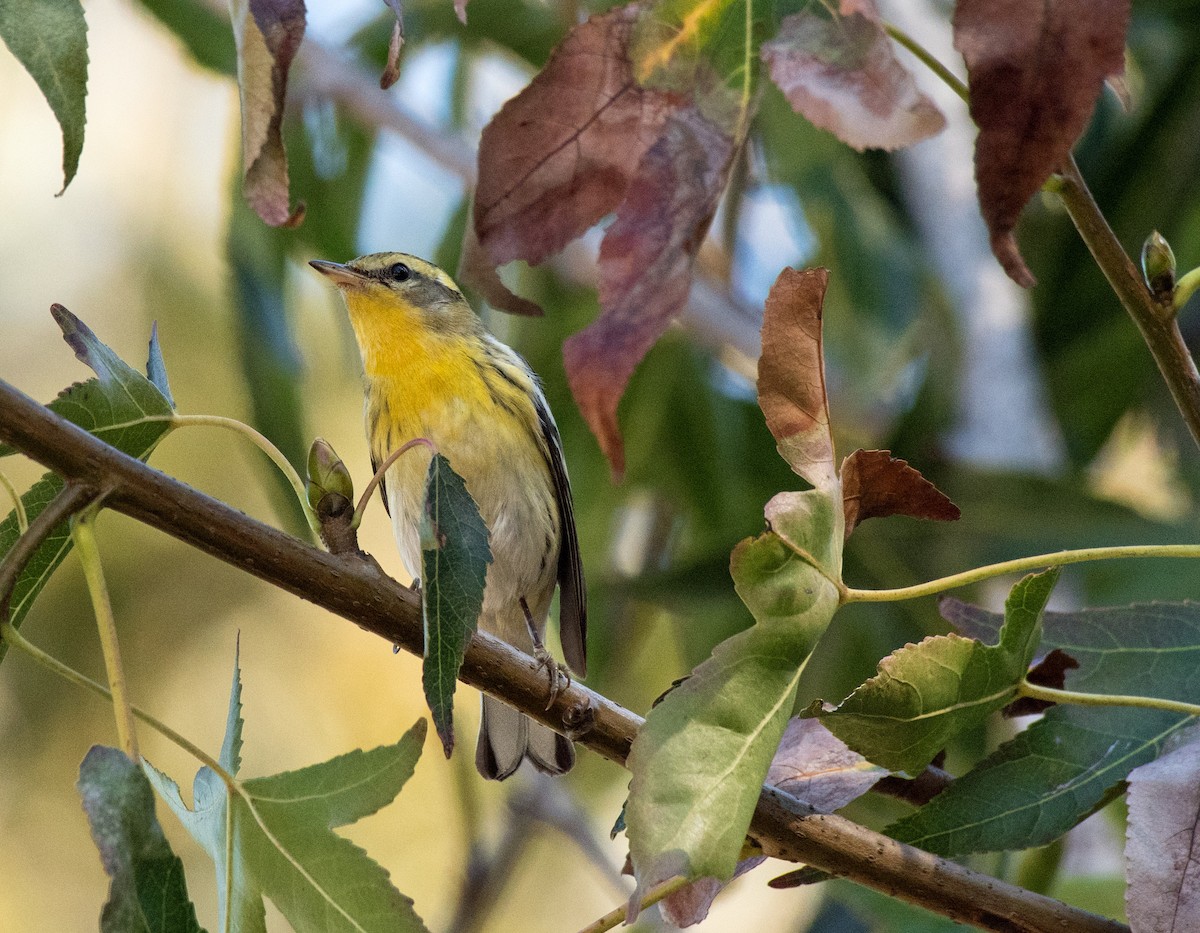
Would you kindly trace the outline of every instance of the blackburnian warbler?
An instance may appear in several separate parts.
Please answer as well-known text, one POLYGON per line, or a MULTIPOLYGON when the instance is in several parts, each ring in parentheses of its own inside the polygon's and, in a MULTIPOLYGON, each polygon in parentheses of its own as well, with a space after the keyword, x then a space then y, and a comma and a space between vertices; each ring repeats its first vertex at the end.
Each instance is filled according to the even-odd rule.
MULTIPOLYGON (((480 628, 551 664, 552 679, 558 675, 541 643, 556 585, 560 587, 560 629, 564 655, 573 672, 585 674, 586 598, 569 484, 559 434, 535 374, 517 353, 488 333, 451 278, 436 266, 404 253, 377 253, 343 264, 318 260, 309 263, 337 285, 345 301, 362 356, 365 378, 367 435, 374 468, 409 439, 427 437, 463 478, 489 530, 493 561, 487 572, 480 628)), ((571 741, 485 694, 476 758, 477 768, 486 779, 505 779, 527 758, 542 772, 561 774, 573 767, 575 755, 571 741)), ((405 454, 388 469, 381 488, 401 557, 414 579, 421 574, 420 526, 426 468, 424 458, 405 454)))

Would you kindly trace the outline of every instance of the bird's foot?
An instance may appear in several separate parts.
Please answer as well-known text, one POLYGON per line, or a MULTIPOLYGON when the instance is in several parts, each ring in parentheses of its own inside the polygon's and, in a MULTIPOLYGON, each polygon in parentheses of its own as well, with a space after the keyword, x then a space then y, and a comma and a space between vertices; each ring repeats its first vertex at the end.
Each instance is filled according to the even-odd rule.
POLYGON ((549 681, 549 694, 546 709, 550 709, 564 689, 568 689, 572 683, 570 674, 549 652, 544 645, 525 598, 521 597, 520 602, 530 634, 533 646, 532 654, 539 668, 546 671, 549 681))

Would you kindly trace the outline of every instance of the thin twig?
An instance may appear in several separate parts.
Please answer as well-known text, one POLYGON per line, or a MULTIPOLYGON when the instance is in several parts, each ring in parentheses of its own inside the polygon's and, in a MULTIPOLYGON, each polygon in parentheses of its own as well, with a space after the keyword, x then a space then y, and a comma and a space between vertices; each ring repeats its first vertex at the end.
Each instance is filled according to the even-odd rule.
MULTIPOLYGON (((117 451, 0 380, 0 439, 70 479, 112 486, 105 504, 347 619, 416 655, 424 645, 419 597, 381 572, 376 563, 349 555, 332 555, 265 525, 117 451)), ((1128 930, 1125 926, 967 869, 891 839, 839 817, 810 814, 799 801, 770 787, 762 788, 750 833, 767 854, 808 864, 984 929, 1097 933, 1128 930)), ((459 680, 489 692, 538 721, 576 736, 579 744, 623 765, 643 719, 577 682, 563 688, 547 707, 548 684, 536 661, 501 640, 478 631, 467 646, 459 680)))
POLYGON ((25 567, 41 545, 58 526, 76 512, 86 507, 99 497, 98 490, 82 482, 68 482, 64 488, 38 515, 29 525, 28 529, 14 544, 0 563, 0 624, 8 621, 10 609, 10 603, 16 583, 25 567))
POLYGON ((1064 183, 1058 192, 1074 224, 1117 297, 1140 331, 1195 442, 1200 446, 1200 374, 1180 331, 1173 302, 1156 302, 1146 286, 1140 273, 1121 245, 1095 201, 1073 157, 1069 156, 1060 173, 1064 183))

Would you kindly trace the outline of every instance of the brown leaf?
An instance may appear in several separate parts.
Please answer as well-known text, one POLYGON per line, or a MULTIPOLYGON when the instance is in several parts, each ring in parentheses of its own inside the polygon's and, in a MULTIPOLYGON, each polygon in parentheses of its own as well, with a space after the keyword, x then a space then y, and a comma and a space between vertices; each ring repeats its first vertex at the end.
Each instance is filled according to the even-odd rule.
POLYGON ((865 793, 888 773, 887 769, 872 764, 863 757, 850 749, 818 720, 794 718, 789 722, 765 780, 822 813, 832 813, 865 793))
POLYGON ((758 366, 758 395, 760 407, 781 454, 795 472, 817 488, 831 489, 837 481, 823 365, 821 326, 823 301, 828 282, 828 270, 823 268, 801 271, 785 267, 774 284, 766 301, 762 331, 762 351, 758 366))
POLYGON ((620 204, 646 151, 656 142, 672 98, 662 92, 639 87, 634 78, 628 54, 631 33, 640 11, 635 4, 593 17, 570 32, 530 84, 504 106, 483 131, 479 152, 479 178, 474 201, 474 222, 479 241, 494 267, 519 258, 537 264, 576 238, 620 204))
POLYGON ((462 25, 466 25, 467 21, 467 10, 468 0, 454 0, 454 9, 457 17, 462 25))
MULTIPOLYGON (((1026 678, 1032 684, 1061 690, 1065 687, 1065 671, 1078 668, 1079 664, 1072 656, 1058 648, 1054 648, 1029 671, 1026 678)), ((1049 701, 1026 696, 1022 696, 1012 702, 1002 710, 1003 715, 1010 718, 1040 714, 1055 704, 1049 701)))
POLYGON ((469 222, 465 227, 457 277, 474 287, 492 307, 517 315, 538 317, 544 312, 537 304, 514 293, 504 284, 495 268, 480 246, 473 225, 469 222))
POLYGON ((892 457, 889 451, 859 449, 846 458, 841 467, 841 474, 847 538, 857 525, 869 518, 902 515, 916 518, 946 521, 956 521, 962 513, 953 502, 904 460, 892 457))
POLYGON ((758 855, 739 860, 732 878, 728 881, 721 881, 715 878, 702 878, 670 894, 659 903, 663 917, 674 926, 682 928, 697 924, 706 918, 716 896, 732 881, 766 861, 766 856, 758 855))
POLYGON ((395 15, 395 22, 390 40, 387 61, 380 80, 381 89, 389 89, 399 78, 399 55, 404 42, 403 11, 402 0, 383 0, 395 15))
POLYGON ((1023 206, 1062 163, 1087 124, 1106 77, 1123 72, 1124 42, 1130 14, 1130 0, 958 0, 953 21, 955 47, 962 53, 968 72, 971 115, 980 129, 976 144, 975 165, 981 210, 990 232, 993 251, 1009 276, 1024 288, 1036 284, 1018 249, 1013 232, 1023 206))
MULTIPOLYGON (((761 46, 761 55, 773 80, 797 112, 856 149, 879 148, 890 150, 907 146, 942 131, 946 120, 933 101, 919 90, 910 72, 894 57, 891 41, 875 17, 854 13, 831 19, 807 10, 784 18, 777 36, 761 46)), ((869 3, 843 1, 842 8, 874 10, 869 3)))
POLYGON ((263 221, 272 226, 296 226, 303 220, 304 206, 300 203, 294 211, 290 209, 286 153, 281 132, 289 68, 305 32, 305 10, 303 0, 236 0, 231 11, 238 56, 238 69, 241 104, 244 180, 243 187, 246 199, 263 221))
POLYGON ((1195 933, 1200 930, 1200 742, 1193 731, 1191 740, 1149 763, 1134 769, 1129 775, 1127 842, 1125 852, 1126 868, 1126 909, 1132 929, 1152 933, 1195 933))
POLYGON ((647 152, 612 224, 601 243, 599 263, 601 316, 587 328, 567 340, 563 348, 566 371, 575 399, 617 476, 624 471, 624 450, 617 422, 617 405, 635 367, 685 304, 690 287, 693 263, 728 178, 734 150, 733 139, 694 108, 680 109, 665 123, 660 138, 647 152))

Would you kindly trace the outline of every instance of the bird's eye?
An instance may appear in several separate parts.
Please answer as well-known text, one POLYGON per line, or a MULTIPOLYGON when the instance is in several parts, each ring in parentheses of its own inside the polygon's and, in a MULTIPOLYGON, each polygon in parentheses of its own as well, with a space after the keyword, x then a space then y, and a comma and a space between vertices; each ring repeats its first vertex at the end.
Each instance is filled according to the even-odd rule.
POLYGON ((412 277, 412 271, 409 266, 403 263, 395 263, 389 268, 388 273, 390 278, 395 281, 400 282, 406 281, 412 277))

